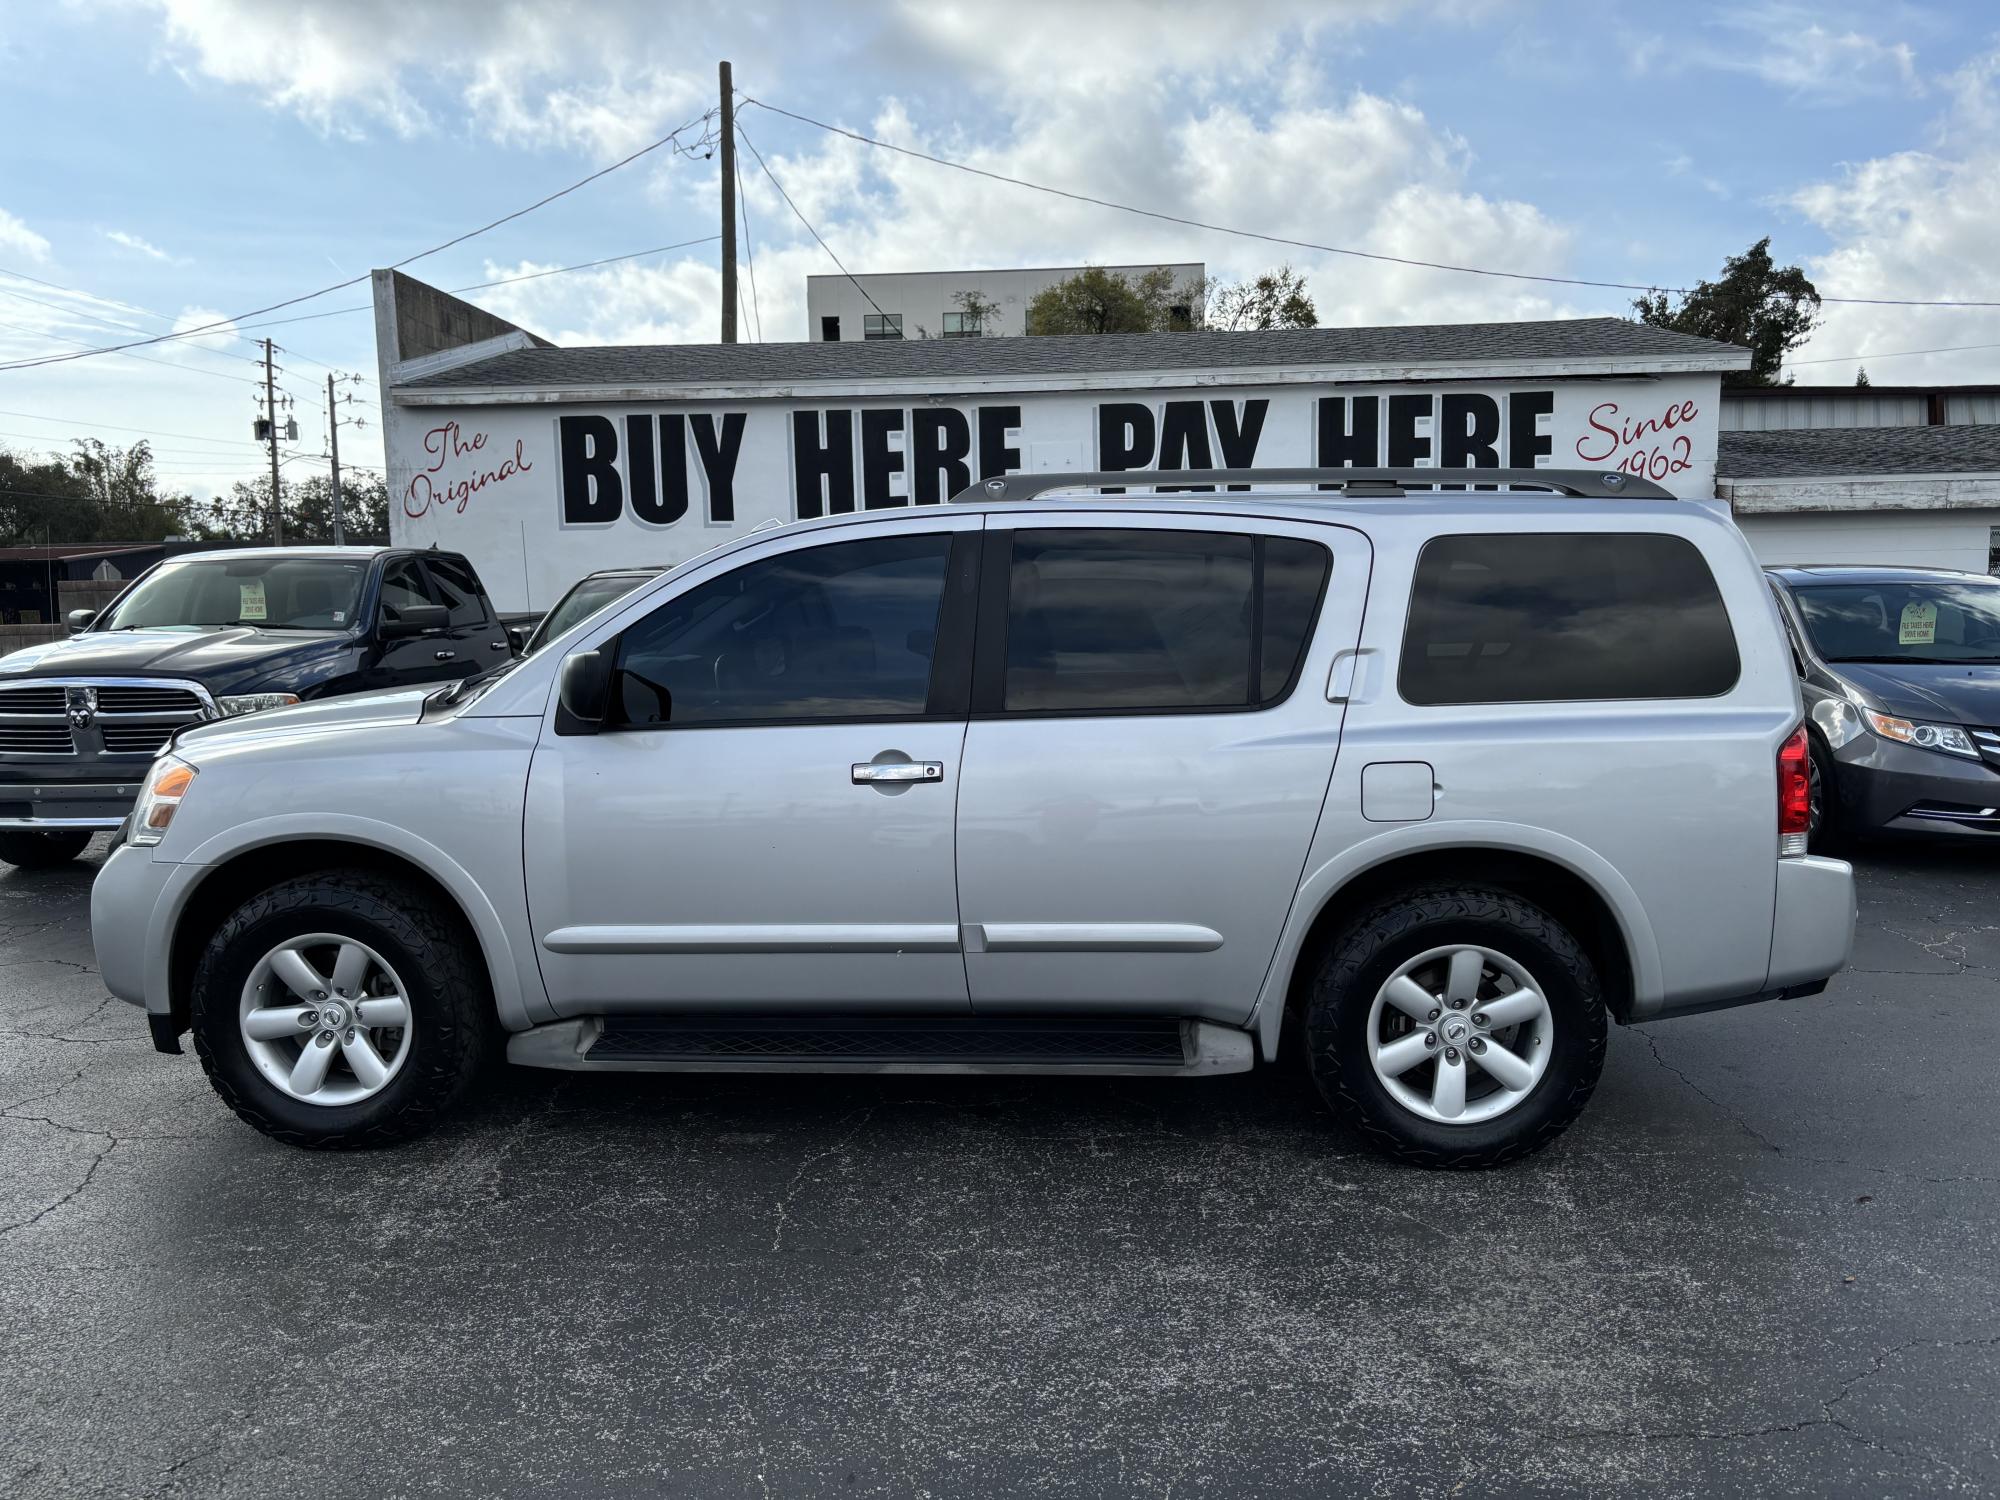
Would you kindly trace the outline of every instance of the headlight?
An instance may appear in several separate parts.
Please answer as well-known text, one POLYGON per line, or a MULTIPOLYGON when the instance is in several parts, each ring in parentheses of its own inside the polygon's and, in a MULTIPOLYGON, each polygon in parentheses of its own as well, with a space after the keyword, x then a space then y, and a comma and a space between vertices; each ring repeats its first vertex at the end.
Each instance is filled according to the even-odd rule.
POLYGON ((220 697, 216 702, 224 716, 233 716, 294 705, 301 701, 298 695, 287 693, 264 693, 220 697))
POLYGON ((1865 709, 1866 719, 1876 733, 1887 739, 1928 749, 1941 751, 1973 759, 1979 759, 1979 751, 1960 726, 1908 720, 1865 709))
POLYGON ((195 766, 169 754, 160 756, 151 765, 137 801, 129 827, 129 842, 139 845, 156 845, 162 840, 183 798, 190 788, 197 774, 195 766))

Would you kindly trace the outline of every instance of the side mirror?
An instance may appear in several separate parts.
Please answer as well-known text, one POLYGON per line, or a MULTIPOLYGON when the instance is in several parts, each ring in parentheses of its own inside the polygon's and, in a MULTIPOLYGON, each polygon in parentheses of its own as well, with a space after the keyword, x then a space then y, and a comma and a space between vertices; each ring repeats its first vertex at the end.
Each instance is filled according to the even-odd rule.
POLYGON ((564 660, 559 679, 559 709, 557 732, 567 734, 595 734, 603 727, 610 705, 614 646, 608 645, 594 650, 575 653, 564 660))
POLYGON ((71 634, 79 633, 88 627, 98 615, 96 610, 81 608, 69 612, 66 617, 67 628, 71 634))
POLYGON ((506 634, 512 653, 517 656, 524 653, 528 638, 528 632, 521 626, 507 626, 506 634))
POLYGON ((395 618, 385 617, 380 622, 378 633, 383 640, 407 638, 445 630, 449 622, 449 611, 442 605, 411 605, 403 607, 395 618))

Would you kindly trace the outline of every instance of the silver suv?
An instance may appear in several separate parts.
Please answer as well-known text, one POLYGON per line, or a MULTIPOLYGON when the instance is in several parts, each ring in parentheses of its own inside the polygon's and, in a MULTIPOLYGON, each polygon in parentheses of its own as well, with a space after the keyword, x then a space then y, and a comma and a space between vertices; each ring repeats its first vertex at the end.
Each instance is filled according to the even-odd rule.
POLYGON ((163 1051, 187 1030, 217 1091, 251 1125, 299 1146, 355 1146, 412 1135, 449 1109, 502 1035, 512 1062, 567 1070, 1221 1074, 1271 1062, 1292 1035, 1332 1109, 1383 1151, 1430 1166, 1493 1165, 1545 1145, 1579 1113, 1600 1074, 1607 1026, 1819 991, 1849 954, 1855 899, 1848 865, 1807 855, 1807 749, 1793 667, 1763 574, 1727 516, 1622 475, 1429 469, 1177 472, 1178 495, 1084 495, 1164 475, 1021 475, 987 480, 945 506, 842 515, 742 537, 653 579, 528 657, 462 686, 339 699, 186 730, 160 759, 92 897, 97 958, 112 992, 145 1008, 163 1051))

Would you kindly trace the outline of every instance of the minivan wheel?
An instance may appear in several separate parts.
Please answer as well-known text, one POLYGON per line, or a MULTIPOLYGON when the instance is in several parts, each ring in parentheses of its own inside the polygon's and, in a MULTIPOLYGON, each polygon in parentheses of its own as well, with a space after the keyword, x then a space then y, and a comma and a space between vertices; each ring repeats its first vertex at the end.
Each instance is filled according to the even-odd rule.
POLYGON ((51 868, 71 861, 87 847, 93 834, 87 829, 47 832, 31 831, 0 833, 0 860, 17 867, 27 869, 51 868))
POLYGON ((1844 843, 1844 830, 1832 754, 1815 734, 1808 734, 1808 774, 1809 796, 1808 851, 1817 854, 1836 853, 1844 843))
POLYGON ((1322 1096, 1350 1127, 1386 1155, 1424 1166, 1471 1168, 1499 1165, 1543 1147, 1563 1131, 1588 1101, 1601 1071, 1608 1022, 1597 975, 1583 948, 1559 921, 1513 892, 1481 887, 1439 887, 1412 891, 1380 904, 1340 932, 1326 950, 1312 984, 1306 1018, 1309 1065, 1322 1096))
POLYGON ((362 871, 327 871, 287 881, 253 896, 224 920, 205 948, 192 985, 191 1026, 197 1052, 214 1088, 242 1119, 275 1139, 299 1146, 334 1148, 382 1146, 427 1130, 458 1099, 487 1055, 496 1025, 485 970, 457 913, 420 887, 362 871))

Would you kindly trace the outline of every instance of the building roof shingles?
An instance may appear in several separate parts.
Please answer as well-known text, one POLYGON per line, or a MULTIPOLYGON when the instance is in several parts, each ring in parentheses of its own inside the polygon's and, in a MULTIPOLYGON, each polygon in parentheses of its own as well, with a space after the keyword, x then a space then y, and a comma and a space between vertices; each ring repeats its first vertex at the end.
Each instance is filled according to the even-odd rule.
POLYGON ((1724 432, 1719 434, 1718 477, 1727 481, 1763 480, 1879 474, 1883 476, 1964 473, 2000 473, 2000 424, 1847 428, 1822 428, 1724 432))
POLYGON ((784 384, 827 381, 932 381, 970 378, 1013 379, 1155 371, 1210 371, 1312 366, 1449 365, 1530 361, 1687 360, 1709 368, 1748 366, 1748 350, 1619 318, 1604 318, 1499 323, 1021 338, 560 347, 519 349, 398 385, 407 391, 505 387, 575 388, 784 384))

